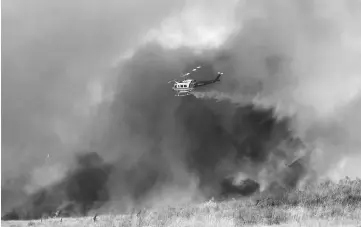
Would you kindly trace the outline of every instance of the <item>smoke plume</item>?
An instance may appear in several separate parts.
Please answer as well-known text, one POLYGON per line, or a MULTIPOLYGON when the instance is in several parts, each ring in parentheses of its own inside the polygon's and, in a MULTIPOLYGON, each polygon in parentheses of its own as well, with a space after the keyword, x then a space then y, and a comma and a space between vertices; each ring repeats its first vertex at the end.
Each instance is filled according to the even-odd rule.
POLYGON ((272 191, 274 187, 297 187, 302 181, 313 180, 318 176, 330 176, 329 171, 336 168, 340 160, 349 157, 358 157, 360 125, 361 49, 360 2, 355 0, 336 2, 322 1, 248 0, 199 1, 157 1, 152 3, 137 1, 133 3, 107 1, 100 3, 85 1, 54 3, 38 1, 23 5, 21 1, 3 2, 3 109, 2 206, 8 210, 17 204, 12 198, 42 192, 41 200, 27 200, 31 211, 42 206, 39 212, 22 211, 26 217, 39 217, 47 208, 52 212, 65 202, 80 204, 79 213, 85 214, 90 208, 98 209, 94 202, 99 202, 105 213, 111 210, 126 211, 134 207, 154 206, 199 200, 227 192, 227 177, 248 183, 249 179, 260 184, 238 192, 246 195, 248 190, 272 191), (199 64, 203 69, 192 76, 198 80, 213 79, 218 71, 224 72, 220 82, 197 90, 192 96, 176 97, 167 82, 199 64), (21 188, 16 195, 5 197, 4 192, 15 192, 12 188, 21 188), (91 152, 83 157, 79 151, 91 152), (95 180, 97 187, 90 187, 95 180))

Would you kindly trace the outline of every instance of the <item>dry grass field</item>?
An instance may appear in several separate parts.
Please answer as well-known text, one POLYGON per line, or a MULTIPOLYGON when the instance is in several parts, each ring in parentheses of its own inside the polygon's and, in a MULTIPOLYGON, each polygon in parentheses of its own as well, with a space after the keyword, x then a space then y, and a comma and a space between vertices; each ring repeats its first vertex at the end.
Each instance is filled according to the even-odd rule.
POLYGON ((141 226, 170 226, 174 227, 207 226, 231 227, 236 226, 352 226, 354 227, 361 226, 361 179, 354 180, 346 179, 341 181, 337 184, 329 182, 321 184, 313 188, 308 188, 302 191, 294 191, 282 193, 282 195, 277 197, 264 197, 241 199, 232 199, 225 201, 211 201, 201 204, 184 206, 161 208, 149 210, 137 211, 132 214, 114 215, 99 215, 94 222, 93 216, 77 218, 56 218, 43 220, 25 221, 10 221, 2 222, 2 226, 6 227, 35 226, 65 226, 69 227, 88 226, 130 227, 141 226))

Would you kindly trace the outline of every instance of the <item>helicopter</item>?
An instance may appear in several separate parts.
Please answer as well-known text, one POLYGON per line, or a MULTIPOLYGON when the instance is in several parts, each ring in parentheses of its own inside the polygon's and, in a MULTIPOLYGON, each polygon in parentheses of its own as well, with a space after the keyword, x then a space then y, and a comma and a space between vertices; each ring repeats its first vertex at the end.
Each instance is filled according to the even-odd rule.
MULTIPOLYGON (((224 74, 220 72, 219 71, 216 78, 212 80, 202 81, 198 81, 194 79, 190 79, 190 78, 182 80, 183 81, 175 80, 170 81, 167 83, 174 83, 172 89, 173 90, 176 92, 175 96, 186 96, 192 94, 193 91, 198 87, 207 85, 218 82, 220 81, 220 77, 224 74)), ((190 75, 191 74, 190 72, 182 75, 180 76, 182 77, 186 77, 190 75)), ((201 66, 198 66, 191 71, 194 72, 201 68, 201 66)))

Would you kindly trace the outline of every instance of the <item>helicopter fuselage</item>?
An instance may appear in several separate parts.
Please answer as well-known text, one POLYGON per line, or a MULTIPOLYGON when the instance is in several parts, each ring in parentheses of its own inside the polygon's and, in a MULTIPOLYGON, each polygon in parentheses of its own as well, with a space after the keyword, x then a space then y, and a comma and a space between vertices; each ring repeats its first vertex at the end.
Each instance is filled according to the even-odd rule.
POLYGON ((177 96, 187 95, 191 94, 189 93, 194 90, 194 86, 195 80, 187 79, 189 80, 184 80, 180 82, 175 82, 172 88, 173 90, 177 92, 177 96))
POLYGON ((220 80, 220 78, 223 73, 221 73, 219 72, 216 78, 212 80, 204 81, 197 81, 193 79, 187 79, 182 81, 172 80, 174 81, 170 81, 167 83, 174 82, 172 89, 173 90, 177 92, 176 96, 181 96, 190 95, 193 90, 197 87, 199 87, 214 83, 219 82, 220 80))

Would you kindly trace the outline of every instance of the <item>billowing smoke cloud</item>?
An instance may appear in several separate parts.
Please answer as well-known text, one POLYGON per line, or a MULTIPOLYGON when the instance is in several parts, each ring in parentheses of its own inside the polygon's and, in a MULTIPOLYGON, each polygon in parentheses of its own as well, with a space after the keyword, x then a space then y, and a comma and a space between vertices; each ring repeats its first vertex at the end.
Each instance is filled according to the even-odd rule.
MULTIPOLYGON (((159 23, 174 8, 181 2, 158 1, 150 3, 137 1, 127 2, 104 1, 100 3, 95 1, 65 1, 54 3, 40 0, 29 2, 18 0, 18 1, 2 1, 2 132, 2 184, 11 191, 16 188, 26 187, 30 193, 43 184, 38 185, 39 181, 49 178, 52 182, 58 180, 54 175, 62 176, 75 150, 87 148, 88 146, 84 132, 92 118, 93 113, 101 99, 102 82, 109 80, 109 69, 114 63, 119 53, 127 50, 128 46, 133 46, 148 28, 159 23), (53 175, 55 168, 58 173, 53 175)), ((6 204, 11 203, 20 196, 9 197, 4 195, 2 200, 3 210, 6 210, 6 204)))
POLYGON ((191 1, 170 3, 166 1, 154 3, 86 2, 51 4, 44 2, 33 3, 25 7, 13 1, 5 4, 3 50, 3 114, 3 179, 31 172, 25 183, 29 191, 45 184, 39 178, 50 179, 46 184, 51 184, 66 175, 66 179, 73 179, 67 170, 72 163, 72 153, 78 149, 94 150, 112 167, 106 182, 110 200, 109 208, 126 209, 134 206, 156 205, 159 200, 169 204, 181 198, 186 201, 220 192, 219 183, 226 176, 241 172, 261 183, 261 189, 277 184, 295 187, 304 174, 315 171, 324 175, 344 157, 356 153, 360 142, 357 137, 360 126, 359 108, 360 74, 360 45, 356 37, 360 37, 360 4, 357 0, 334 3, 326 1, 191 1), (200 63, 205 67, 195 79, 212 79, 218 70, 225 73, 220 84, 207 86, 192 97, 175 98, 167 82, 200 63), (283 165, 293 161, 305 143, 313 152, 303 164, 291 164, 291 170, 283 165), (49 177, 39 174, 48 169, 49 177), (18 31, 21 35, 19 39, 13 37, 18 31), (109 70, 115 62, 119 66, 109 70), (48 153, 48 163, 43 168, 48 153))
MULTIPOLYGON (((360 47, 355 38, 360 36, 361 26, 354 22, 360 19, 360 1, 346 1, 342 3, 332 3, 321 1, 280 1, 269 3, 262 1, 256 1, 244 5, 245 9, 258 12, 256 17, 243 24, 243 29, 238 36, 228 44, 231 49, 228 53, 234 57, 235 76, 242 84, 250 85, 243 81, 247 78, 254 78, 261 83, 262 89, 257 95, 257 102, 263 105, 268 105, 276 107, 279 115, 293 116, 293 131, 305 142, 319 148, 323 153, 317 165, 318 171, 325 173, 347 154, 357 154, 359 147, 358 131, 360 127, 359 107, 361 86, 360 47), (328 158, 327 162, 324 161, 325 154, 328 158)), ((242 89, 237 89, 234 93, 239 94, 242 89)))

